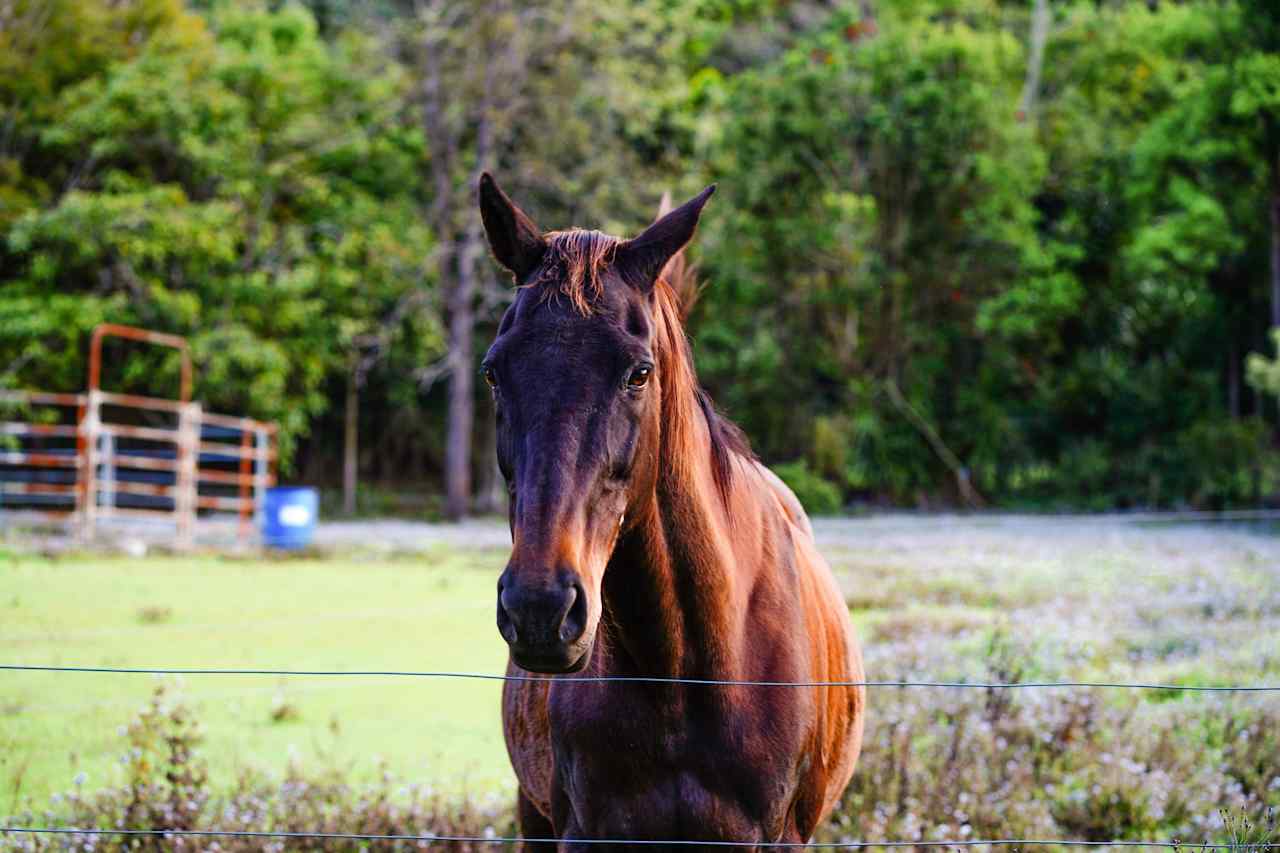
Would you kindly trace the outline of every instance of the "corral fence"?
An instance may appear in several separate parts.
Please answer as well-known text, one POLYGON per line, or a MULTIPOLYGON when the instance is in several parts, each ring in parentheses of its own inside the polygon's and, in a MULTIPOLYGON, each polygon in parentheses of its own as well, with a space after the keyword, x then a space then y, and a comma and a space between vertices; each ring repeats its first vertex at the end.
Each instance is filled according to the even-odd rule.
POLYGON ((0 389, 0 511, 37 521, 68 524, 83 542, 94 542, 103 527, 127 521, 169 525, 175 547, 186 548, 193 544, 197 520, 233 524, 238 539, 249 539, 262 515, 266 489, 276 483, 277 425, 244 417, 206 412, 200 402, 191 401, 191 361, 185 338, 105 323, 95 329, 90 348, 88 391, 80 394, 0 389), (176 399, 110 392, 101 389, 102 343, 111 336, 177 349, 182 358, 181 393, 176 399))

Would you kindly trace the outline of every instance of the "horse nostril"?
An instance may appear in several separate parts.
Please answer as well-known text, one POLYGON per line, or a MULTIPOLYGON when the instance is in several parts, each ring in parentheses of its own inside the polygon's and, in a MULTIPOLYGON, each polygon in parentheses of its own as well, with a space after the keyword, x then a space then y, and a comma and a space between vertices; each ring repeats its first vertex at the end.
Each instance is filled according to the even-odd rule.
POLYGON ((497 626, 501 635, 507 643, 516 643, 519 635, 517 620, 513 615, 516 611, 507 599, 508 591, 501 579, 498 584, 497 609, 497 626))
POLYGON ((587 599, 581 583, 575 580, 569 588, 568 593, 568 604, 567 611, 559 630, 559 636, 562 642, 569 643, 573 642, 580 638, 585 630, 587 619, 587 599))
POLYGON ((521 583, 509 572, 505 572, 498 582, 496 616, 497 627, 503 639, 512 646, 548 651, 556 647, 574 643, 583 636, 588 620, 586 591, 576 577, 563 577, 550 583, 521 583))

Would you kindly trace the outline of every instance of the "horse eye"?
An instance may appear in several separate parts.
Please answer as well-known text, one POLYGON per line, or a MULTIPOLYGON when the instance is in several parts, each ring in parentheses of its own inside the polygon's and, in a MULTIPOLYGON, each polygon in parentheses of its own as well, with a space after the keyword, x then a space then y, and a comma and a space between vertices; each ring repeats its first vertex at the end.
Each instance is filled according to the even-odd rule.
POLYGON ((497 377, 495 372, 492 367, 486 366, 482 369, 483 376, 485 381, 491 389, 496 389, 497 385, 497 377))
POLYGON ((653 369, 651 365, 640 365, 632 370, 627 380, 627 388, 637 390, 646 386, 651 376, 653 369))

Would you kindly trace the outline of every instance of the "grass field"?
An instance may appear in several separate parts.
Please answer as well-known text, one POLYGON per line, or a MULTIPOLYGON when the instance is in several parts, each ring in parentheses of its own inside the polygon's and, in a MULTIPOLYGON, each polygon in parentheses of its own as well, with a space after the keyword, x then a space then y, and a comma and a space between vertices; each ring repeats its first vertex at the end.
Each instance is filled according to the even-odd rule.
MULTIPOLYGON (((1142 526, 1110 520, 896 518, 817 522, 818 540, 842 584, 864 644, 869 678, 885 680, 1129 680, 1193 685, 1280 684, 1280 535, 1214 526, 1142 526)), ((1223 829, 1219 808, 1253 811, 1280 800, 1280 694, 1203 694, 1194 692, 909 690, 872 689, 864 754, 845 802, 823 837, 902 840, 956 837, 1213 838, 1223 829)), ((0 557, 0 661, 37 664, 501 671, 505 653, 492 623, 493 587, 505 554, 485 535, 407 556, 393 548, 331 559, 279 560, 0 557)), ((253 767, 280 778, 291 762, 307 774, 329 769, 354 782, 424 783, 449 797, 494 792, 505 804, 512 785, 501 742, 496 683, 392 679, 189 676, 180 687, 206 731, 200 750, 210 764, 212 787, 231 786, 239 768, 253 767)), ((120 783, 121 726, 145 703, 156 683, 150 676, 0 674, 0 813, 40 804, 84 773, 84 790, 120 783)), ((365 798, 333 793, 351 806, 331 827, 370 825, 365 798)), ((299 811, 284 794, 254 794, 281 798, 280 815, 299 811)))
MULTIPOLYGON (((457 670, 496 673, 505 665, 505 648, 492 624, 493 588, 504 557, 497 552, 434 552, 403 559, 267 560, 195 559, 0 558, 0 656, 4 662, 121 667, 161 666, 314 669, 457 670)), ((461 790, 509 785, 500 730, 497 683, 380 678, 297 678, 188 676, 177 680, 206 728, 205 751, 215 778, 229 778, 238 767, 251 766, 278 772, 292 759, 306 766, 349 767, 360 775, 372 774, 382 761, 394 772, 461 790)), ((0 672, 0 814, 12 809, 16 794, 42 801, 84 772, 89 787, 112 782, 122 744, 117 730, 149 699, 156 676, 66 675, 0 672)))

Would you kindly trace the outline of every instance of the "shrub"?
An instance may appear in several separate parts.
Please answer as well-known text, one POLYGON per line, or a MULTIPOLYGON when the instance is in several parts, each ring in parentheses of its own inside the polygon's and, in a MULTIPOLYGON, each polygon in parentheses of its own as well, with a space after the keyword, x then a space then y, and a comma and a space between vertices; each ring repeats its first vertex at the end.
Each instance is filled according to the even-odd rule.
MULTIPOLYGON (((241 831, 381 835, 423 835, 504 836, 515 832, 508 798, 446 800, 425 786, 401 784, 385 772, 375 784, 354 786, 335 773, 306 777, 291 766, 282 782, 274 782, 245 771, 226 792, 211 789, 204 759, 199 755, 200 728, 187 704, 162 685, 122 732, 128 748, 120 760, 125 770, 125 783, 86 794, 80 790, 54 797, 52 807, 40 813, 31 810, 7 819, 0 818, 0 825, 16 827, 67 827, 148 830, 241 831)), ((69 850, 120 851, 190 849, 238 853, 286 849, 286 844, 257 838, 211 837, 190 838, 0 834, 0 849, 32 851, 69 850)), ((290 842, 287 849, 315 851, 370 850, 369 844, 336 838, 314 838, 302 843, 290 842)), ((492 850, 492 844, 449 844, 450 851, 492 850)))
POLYGON ((1263 773, 1249 773, 1264 750, 1250 751, 1246 732, 1262 733, 1280 727, 1280 711, 1266 704, 1211 700, 1163 704, 1110 701, 1098 691, 1004 692, 995 704, 980 690, 961 691, 876 691, 871 697, 863 755, 842 804, 820 837, 832 840, 924 840, 1007 837, 1092 840, 1129 839, 1208 841, 1221 830, 1220 809, 1257 816, 1280 799, 1280 778, 1270 758, 1263 773), (1230 719, 1236 733, 1228 750, 1211 745, 1195 735, 1199 718, 1215 715, 1230 719), (1223 753, 1244 752, 1246 784, 1223 753))
POLYGON ((779 465, 773 468, 774 472, 790 487, 807 512, 813 515, 830 515, 838 513, 842 507, 841 495, 837 486, 810 470, 807 463, 801 460, 779 465))

